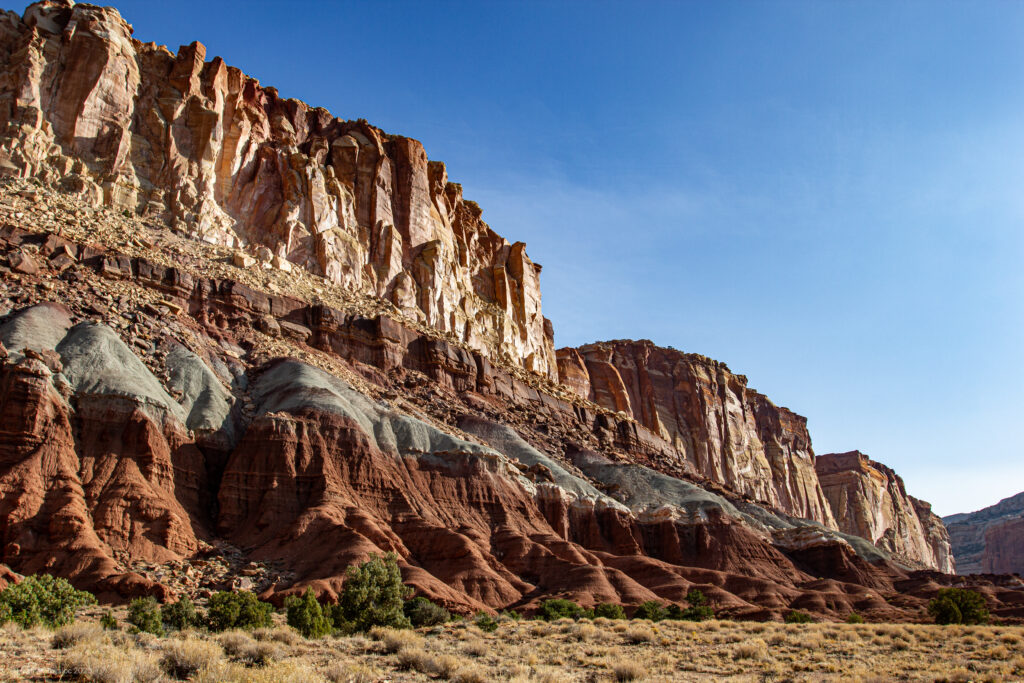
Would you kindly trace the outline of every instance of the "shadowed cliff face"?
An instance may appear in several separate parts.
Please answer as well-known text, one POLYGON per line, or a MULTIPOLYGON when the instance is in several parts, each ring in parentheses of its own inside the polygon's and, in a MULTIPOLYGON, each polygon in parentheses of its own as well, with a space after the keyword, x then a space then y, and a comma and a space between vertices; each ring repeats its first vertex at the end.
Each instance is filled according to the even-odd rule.
POLYGON ((1013 573, 1024 574, 1024 492, 1003 500, 994 505, 975 512, 951 515, 943 519, 949 532, 959 574, 993 573, 1013 573))
POLYGON ((949 537, 940 519, 932 512, 929 504, 907 495, 903 480, 889 468, 872 460, 857 450, 849 453, 821 455, 816 460, 819 479, 842 531, 863 537, 907 561, 938 569, 947 573, 954 573, 955 565, 949 537))
POLYGON ((209 242, 238 248, 238 262, 282 269, 305 268, 345 287, 384 298, 397 310, 490 355, 499 356, 541 375, 556 377, 551 327, 540 313, 539 267, 530 260, 522 243, 511 244, 488 227, 475 203, 464 201, 460 186, 449 182, 444 164, 429 161, 419 141, 388 135, 364 122, 345 121, 296 100, 285 100, 218 58, 206 62, 205 47, 195 42, 177 53, 131 39, 131 29, 113 9, 48 0, 31 6, 22 18, 9 11, 0 16, 0 55, 6 63, 0 85, 0 127, 5 127, 0 172, 57 181, 99 203, 168 221, 175 228, 209 242))

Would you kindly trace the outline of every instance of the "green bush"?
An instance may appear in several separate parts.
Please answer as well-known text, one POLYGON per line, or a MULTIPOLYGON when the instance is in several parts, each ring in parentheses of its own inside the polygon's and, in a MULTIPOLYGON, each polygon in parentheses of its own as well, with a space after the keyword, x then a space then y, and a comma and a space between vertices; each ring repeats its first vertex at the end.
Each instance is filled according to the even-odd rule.
POLYGON ((416 597, 404 603, 403 612, 414 628, 443 624, 451 619, 451 615, 446 609, 424 597, 416 597))
POLYGON ((786 615, 784 619, 785 623, 797 624, 802 623, 811 623, 813 620, 810 615, 800 611, 793 610, 786 615))
POLYGON ((657 602, 658 601, 647 601, 638 606, 633 615, 633 619, 648 619, 656 622, 666 618, 668 612, 657 602))
POLYGON ((287 624, 294 628, 306 638, 319 638, 332 632, 333 626, 329 610, 325 611, 317 600, 312 587, 307 587, 302 596, 289 596, 285 603, 287 614, 287 624))
POLYGON ((989 614, 984 596, 974 590, 951 588, 940 589, 935 599, 929 602, 927 609, 930 615, 934 617, 936 623, 944 625, 951 624, 983 624, 988 622, 989 614))
POLYGON ((609 603, 603 603, 598 605, 594 609, 594 616, 612 619, 625 619, 626 615, 624 610, 621 605, 609 603))
POLYGON ((583 608, 573 601, 565 599, 549 599, 540 604, 536 617, 547 621, 551 621, 563 618, 570 618, 576 620, 593 616, 593 613, 583 608))
POLYGON ((701 621, 708 620, 714 617, 714 610, 707 604, 708 600, 701 590, 694 588, 687 592, 686 599, 689 605, 685 610, 681 610, 680 619, 688 621, 701 621))
POLYGON ((375 556, 358 566, 350 566, 346 571, 346 577, 339 603, 332 610, 332 620, 335 627, 345 631, 366 631, 375 625, 395 628, 407 628, 411 625, 403 610, 405 599, 411 596, 412 590, 403 584, 396 556, 391 552, 382 557, 375 556))
POLYGON ((499 622, 493 617, 485 612, 481 611, 474 616, 474 624, 481 630, 488 633, 493 632, 499 627, 499 622))
POLYGON ((261 601, 254 593, 247 591, 223 591, 215 593, 210 599, 207 614, 207 622, 212 631, 221 631, 234 628, 245 629, 250 629, 273 626, 271 616, 274 610, 271 604, 261 601))
POLYGON ((176 602, 163 605, 160 611, 163 625, 172 630, 181 630, 198 627, 204 624, 204 619, 188 596, 183 596, 176 602))
POLYGON ((62 626, 74 621, 76 610, 81 606, 96 604, 96 598, 91 593, 77 590, 64 579, 45 574, 27 576, 19 583, 10 585, 0 593, 0 622, 13 621, 26 628, 40 624, 50 627, 62 626))
POLYGON ((107 630, 116 630, 118 626, 117 620, 108 608, 101 617, 99 622, 102 627, 107 630))
POLYGON ((160 636, 164 636, 164 631, 159 604, 155 598, 150 596, 133 599, 129 604, 128 611, 128 622, 140 631, 160 636))
POLYGON ((522 619, 522 617, 518 611, 514 610, 504 610, 499 613, 499 617, 503 617, 514 621, 518 621, 522 619))
POLYGON ((851 624, 861 624, 865 623, 864 618, 860 615, 854 612, 846 618, 846 623, 851 624))

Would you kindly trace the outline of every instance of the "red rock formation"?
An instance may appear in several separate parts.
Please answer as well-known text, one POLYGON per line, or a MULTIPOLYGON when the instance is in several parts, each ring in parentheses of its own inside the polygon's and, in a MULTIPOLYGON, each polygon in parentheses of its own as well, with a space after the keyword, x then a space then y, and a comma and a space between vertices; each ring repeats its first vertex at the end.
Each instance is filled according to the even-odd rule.
POLYGON ((187 554, 195 548, 195 539, 187 529, 174 529, 167 514, 182 508, 173 497, 162 490, 157 470, 161 468, 170 476, 171 464, 165 440, 145 414, 120 410, 116 400, 105 410, 95 403, 74 417, 84 431, 79 446, 73 434, 71 411, 51 382, 52 372, 40 361, 26 357, 14 362, 4 362, 0 377, 0 523, 3 562, 23 574, 47 571, 70 577, 79 585, 104 595, 164 594, 164 588, 122 568, 114 558, 119 552, 142 558, 167 559, 170 545, 187 554))
MULTIPOLYGON (((796 607, 839 619, 854 610, 876 618, 920 619, 926 599, 950 577, 910 572, 861 539, 839 534, 818 482, 805 419, 769 402, 720 363, 638 342, 600 344, 560 353, 556 365, 565 387, 544 382, 557 372, 550 325, 541 315, 537 264, 482 223, 480 211, 415 142, 280 97, 192 44, 176 54, 132 40, 129 27, 110 9, 53 0, 0 16, 0 173, 34 180, 0 185, 33 206, 7 214, 18 226, 0 225, 0 306, 21 309, 50 296, 67 306, 40 305, 0 319, 0 335, 12 349, 0 368, 0 560, 20 572, 53 571, 110 597, 170 591, 162 576, 132 573, 142 562, 175 565, 212 554, 209 542, 245 560, 278 563, 274 580, 258 587, 275 600, 311 585, 329 596, 337 593, 346 567, 373 552, 395 550, 409 585, 459 611, 532 605, 562 594, 588 605, 600 602, 682 601, 689 587, 699 586, 723 614, 769 618, 796 607), (126 221, 106 230, 121 210, 171 223, 126 221), (316 296, 332 283, 349 288, 329 305, 316 296), (186 236, 237 249, 217 255, 186 236), (391 303, 348 307, 366 293, 391 303), (79 220, 86 214, 102 236, 84 235, 79 220), (62 236, 58 213, 77 237, 62 236), (91 212, 100 203, 118 211, 91 212)), ((1003 577, 976 577, 999 614, 1022 602, 1020 585, 1003 577)), ((940 527, 930 517, 921 533, 936 535, 940 527)))
POLYGON ((841 530, 867 539, 904 560, 948 573, 955 572, 949 536, 941 522, 932 512, 929 504, 908 496, 902 479, 889 468, 872 460, 857 450, 848 453, 823 455, 816 458, 817 472, 823 489, 832 507, 841 530))
POLYGON ((364 122, 339 120, 324 110, 282 98, 218 57, 206 62, 205 47, 195 42, 177 53, 132 39, 130 26, 113 9, 56 0, 31 4, 23 18, 7 11, 0 22, 0 49, 5 75, 0 84, 0 126, 6 129, 0 154, 0 168, 6 175, 33 176, 59 182, 107 205, 162 218, 204 240, 243 249, 267 265, 283 269, 300 266, 350 288, 385 298, 401 311, 494 356, 506 356, 526 369, 555 378, 556 370, 551 330, 540 312, 539 267, 530 260, 522 243, 511 244, 488 227, 475 203, 463 200, 461 187, 448 181, 444 164, 429 161, 419 141, 386 134, 364 122))
POLYGON ((1023 493, 1005 499, 994 505, 972 513, 951 515, 943 520, 949 531, 958 573, 963 574, 996 573, 1016 573, 1024 575, 1024 497, 1023 493))
POLYGON ((589 385, 588 398, 610 410, 624 412, 672 446, 674 458, 690 471, 798 517, 813 519, 835 529, 832 513, 818 485, 805 418, 773 405, 766 397, 746 387, 746 377, 731 373, 724 364, 701 356, 658 347, 647 341, 616 341, 558 350, 559 370, 565 372, 564 379, 579 394, 589 385))

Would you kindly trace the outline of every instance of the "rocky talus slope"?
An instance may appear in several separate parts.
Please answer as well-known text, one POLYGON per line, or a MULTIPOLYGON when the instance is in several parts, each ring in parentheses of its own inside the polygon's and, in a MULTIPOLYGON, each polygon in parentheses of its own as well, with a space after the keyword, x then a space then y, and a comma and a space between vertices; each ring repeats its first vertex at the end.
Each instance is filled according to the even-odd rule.
POLYGON ((994 505, 975 512, 951 515, 943 519, 949 532, 959 574, 989 573, 1011 573, 1024 574, 1024 492, 1005 499, 994 505))
POLYGON ((846 453, 821 455, 816 458, 816 469, 822 487, 842 531, 865 538, 903 559, 933 567, 947 573, 954 573, 955 565, 949 535, 938 516, 933 513, 930 504, 907 495, 903 480, 888 467, 872 460, 858 450, 846 453))
POLYGON ((1024 583, 1007 575, 960 578, 934 571, 942 563, 844 531, 818 478, 805 420, 756 393, 721 363, 639 342, 614 342, 554 353, 552 328, 541 316, 537 272, 521 247, 494 234, 416 143, 278 96, 192 44, 177 52, 139 43, 114 9, 48 1, 0 20, 0 171, 0 412, 0 560, 15 572, 55 571, 111 600, 136 595, 202 594, 228 586, 254 589, 275 602, 310 585, 328 598, 338 593, 346 567, 376 552, 395 551, 410 586, 456 610, 530 608, 550 596, 634 605, 649 599, 680 602, 689 588, 699 586, 723 614, 771 619, 793 608, 841 619, 852 611, 884 619, 921 619, 926 600, 943 585, 972 585, 986 593, 996 614, 1011 618, 1024 612, 1024 583))

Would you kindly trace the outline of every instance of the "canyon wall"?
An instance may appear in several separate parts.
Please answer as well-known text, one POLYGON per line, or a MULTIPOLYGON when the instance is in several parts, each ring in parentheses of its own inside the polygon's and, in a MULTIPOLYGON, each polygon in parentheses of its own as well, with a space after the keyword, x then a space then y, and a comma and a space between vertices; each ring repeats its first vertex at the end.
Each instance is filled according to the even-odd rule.
POLYGON ((21 17, 11 11, 0 14, 0 174, 43 179, 138 216, 158 218, 204 241, 238 248, 237 260, 253 267, 303 268, 350 289, 387 300, 397 313, 426 324, 471 347, 554 379, 553 330, 540 311, 539 266, 530 260, 522 243, 511 244, 483 223, 478 205, 463 198, 460 185, 448 181, 445 164, 429 161, 419 141, 387 134, 363 121, 346 121, 295 100, 287 100, 217 57, 207 62, 204 46, 193 42, 176 53, 132 39, 132 28, 111 8, 49 0, 31 5, 21 17))
POLYGON ((903 480, 891 469, 870 459, 858 450, 846 453, 821 455, 816 458, 816 469, 823 491, 829 502, 841 530, 867 539, 897 556, 912 563, 934 568, 947 573, 954 573, 955 565, 949 535, 939 518, 932 512, 929 504, 909 496, 906 492, 903 480))
POLYGON ((949 531, 958 572, 962 574, 991 573, 1013 573, 1024 574, 1024 492, 1005 499, 994 505, 975 512, 950 515, 943 520, 949 531))
MULTIPOLYGON (((409 585, 459 611, 534 606, 543 597, 566 596, 587 604, 681 601, 690 587, 701 586, 722 613, 769 619, 796 608, 839 620, 854 611, 883 618, 917 618, 934 589, 953 580, 918 568, 952 569, 941 549, 945 530, 926 504, 906 496, 899 478, 873 463, 822 487, 805 418, 770 402, 721 362, 640 341, 614 341, 554 352, 552 327, 540 311, 539 266, 482 222, 480 210, 417 143, 279 96, 193 43, 176 53, 132 39, 130 27, 111 9, 48 0, 0 18, 0 323, 0 561, 20 572, 51 570, 111 597, 247 586, 277 601, 308 586, 335 597, 348 566, 374 552, 395 551, 409 585), (226 557, 232 579, 207 574, 226 557), (857 508, 864 523, 848 524, 857 508)), ((1018 583, 986 579, 980 584, 998 607, 1018 605, 1018 583)))
POLYGON ((673 454, 683 468, 797 517, 815 520, 830 528, 837 528, 832 511, 818 483, 814 465, 814 456, 805 418, 777 405, 747 386, 746 377, 732 373, 725 364, 699 355, 658 347, 647 340, 605 342, 557 350, 560 381, 571 390, 605 408, 631 417, 672 446, 673 454))

